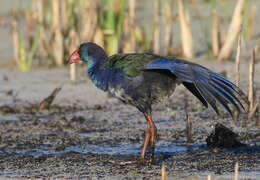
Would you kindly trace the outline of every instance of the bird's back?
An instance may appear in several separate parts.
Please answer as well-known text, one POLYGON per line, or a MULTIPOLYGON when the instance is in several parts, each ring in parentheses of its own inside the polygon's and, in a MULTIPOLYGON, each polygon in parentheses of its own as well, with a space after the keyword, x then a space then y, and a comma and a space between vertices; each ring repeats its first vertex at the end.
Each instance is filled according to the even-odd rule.
POLYGON ((153 71, 145 70, 146 66, 155 59, 160 57, 152 54, 139 54, 136 53, 132 54, 119 54, 109 57, 108 66, 117 73, 113 76, 122 76, 123 78, 116 85, 114 81, 110 81, 111 87, 110 85, 109 91, 112 95, 118 98, 125 103, 130 104, 136 106, 139 110, 143 111, 150 111, 152 104, 158 102, 164 98, 169 96, 174 92, 176 84, 175 77, 171 73, 166 71, 164 72, 159 70, 157 71, 153 71))

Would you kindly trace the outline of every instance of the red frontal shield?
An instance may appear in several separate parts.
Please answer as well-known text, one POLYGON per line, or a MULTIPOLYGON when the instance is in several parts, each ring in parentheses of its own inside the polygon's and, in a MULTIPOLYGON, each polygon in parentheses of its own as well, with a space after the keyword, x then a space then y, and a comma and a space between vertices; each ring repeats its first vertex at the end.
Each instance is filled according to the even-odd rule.
POLYGON ((81 60, 78 52, 78 49, 76 49, 72 54, 69 59, 68 62, 68 64, 71 64, 77 62, 81 60))

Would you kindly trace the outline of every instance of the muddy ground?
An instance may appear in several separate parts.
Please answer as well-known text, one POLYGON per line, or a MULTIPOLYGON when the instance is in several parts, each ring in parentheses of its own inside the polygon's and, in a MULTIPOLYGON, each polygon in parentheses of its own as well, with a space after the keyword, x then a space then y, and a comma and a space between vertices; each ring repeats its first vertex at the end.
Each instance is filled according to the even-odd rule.
MULTIPOLYGON (((94 87, 85 76, 84 70, 80 70, 80 78, 76 84, 70 83, 68 79, 68 69, 39 70, 24 74, 12 69, 0 69, 0 178, 41 178, 45 177, 52 178, 77 178, 100 179, 160 179, 161 165, 165 164, 171 177, 187 179, 203 178, 210 174, 224 179, 233 174, 235 162, 239 162, 241 172, 246 179, 260 179, 260 127, 255 126, 256 116, 251 122, 247 122, 247 128, 241 127, 241 123, 246 120, 246 114, 241 115, 239 122, 234 122, 224 111, 219 118, 211 109, 206 109, 181 86, 170 99, 161 104, 154 106, 154 115, 159 135, 156 150, 156 163, 151 165, 138 165, 124 166, 119 163, 129 160, 137 159, 143 141, 146 123, 142 115, 135 108, 124 105, 94 87), (240 135, 241 142, 247 143, 249 147, 243 147, 236 149, 225 149, 215 152, 206 146, 205 139, 212 132, 215 123, 222 123, 240 135), (62 86, 62 90, 56 98, 50 110, 38 111, 37 106, 41 100, 48 96, 54 88, 62 86), (187 97, 188 105, 188 111, 193 123, 193 143, 187 143, 185 134, 186 126, 184 106, 184 98, 187 97)), ((233 64, 229 63, 220 65, 216 62, 212 63, 202 61, 201 63, 219 72, 226 70, 229 78, 234 79, 233 64)), ((246 90, 247 70, 243 71, 242 88, 246 90)), ((257 71, 256 78, 256 85, 258 96, 260 87, 260 75, 257 71)))

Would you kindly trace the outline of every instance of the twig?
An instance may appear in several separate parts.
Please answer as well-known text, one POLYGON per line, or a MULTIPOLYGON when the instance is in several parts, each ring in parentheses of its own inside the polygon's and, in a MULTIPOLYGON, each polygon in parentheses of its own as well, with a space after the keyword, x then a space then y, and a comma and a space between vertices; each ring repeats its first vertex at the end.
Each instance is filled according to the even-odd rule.
POLYGON ((60 87, 56 88, 55 88, 49 96, 42 101, 41 102, 39 106, 39 110, 41 111, 47 109, 51 108, 50 107, 50 106, 59 92, 60 92, 62 88, 60 87))
POLYGON ((211 180, 211 176, 210 174, 207 176, 207 180, 211 180))
MULTIPOLYGON (((240 60, 241 44, 241 30, 238 38, 237 50, 236 59, 236 86, 239 87, 240 81, 240 60)), ((234 110, 234 113, 233 120, 236 121, 238 120, 238 115, 239 115, 238 111, 234 110)))
POLYGON ((188 113, 187 112, 186 110, 186 131, 187 141, 188 143, 192 143, 193 142, 192 137, 192 122, 188 113))
POLYGON ((235 167, 235 171, 234 180, 238 180, 238 176, 239 176, 238 172, 239 170, 239 166, 238 162, 236 162, 235 167))
MULTIPOLYGON (((248 117, 248 119, 252 119, 256 111, 258 110, 259 103, 258 101, 250 111, 248 117)), ((257 122, 256 124, 258 124, 257 122)))
POLYGON ((241 46, 241 30, 238 38, 237 50, 236 59, 236 86, 240 87, 239 86, 240 82, 240 60, 241 46))
POLYGON ((251 120, 250 117, 252 116, 249 116, 251 111, 252 111, 255 105, 255 102, 254 97, 255 99, 254 90, 254 81, 255 69, 256 57, 255 59, 256 53, 256 48, 254 48, 254 50, 252 52, 252 57, 250 62, 249 71, 249 79, 248 96, 248 100, 250 104, 249 103, 249 108, 248 113, 249 111, 248 119, 251 120))
POLYGON ((183 99, 185 100, 185 108, 184 106, 186 117, 186 133, 187 141, 188 143, 192 143, 193 142, 192 135, 192 122, 189 115, 187 110, 188 108, 188 102, 187 98, 183 99))
POLYGON ((165 165, 163 163, 162 167, 161 178, 161 180, 168 180, 168 173, 167 173, 165 165))

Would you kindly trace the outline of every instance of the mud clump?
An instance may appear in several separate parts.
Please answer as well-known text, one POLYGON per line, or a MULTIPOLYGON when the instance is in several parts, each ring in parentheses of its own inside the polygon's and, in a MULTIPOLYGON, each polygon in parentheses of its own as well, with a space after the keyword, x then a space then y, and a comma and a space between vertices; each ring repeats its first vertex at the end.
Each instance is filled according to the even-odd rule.
POLYGON ((241 143, 238 139, 239 136, 231 130, 219 123, 218 122, 215 126, 215 130, 206 138, 207 146, 215 148, 234 148, 246 146, 248 145, 241 143))
POLYGON ((10 106, 4 105, 5 106, 1 106, 0 109, 0 114, 5 115, 5 114, 9 114, 18 113, 18 111, 14 108, 10 106))

